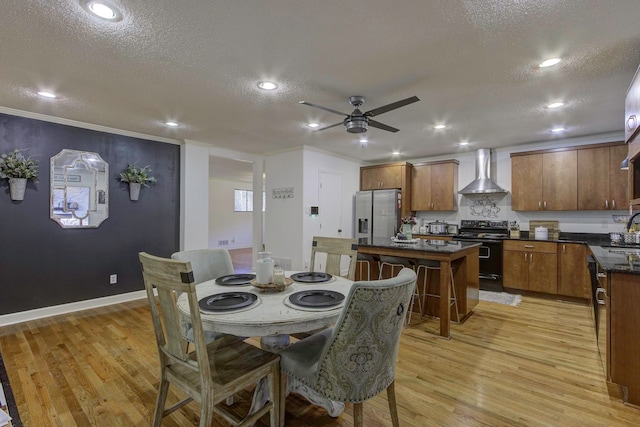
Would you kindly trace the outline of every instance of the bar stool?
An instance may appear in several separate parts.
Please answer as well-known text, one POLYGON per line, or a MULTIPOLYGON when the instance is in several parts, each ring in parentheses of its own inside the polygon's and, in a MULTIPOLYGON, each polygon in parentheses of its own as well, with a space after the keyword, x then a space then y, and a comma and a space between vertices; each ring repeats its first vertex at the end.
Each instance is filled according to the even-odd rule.
MULTIPOLYGON (((422 302, 424 297, 424 309, 427 306, 429 297, 440 298, 440 295, 428 293, 428 286, 429 270, 439 271, 441 270, 439 261, 423 260, 419 260, 416 272, 417 276, 419 277, 421 269, 424 273, 422 287, 424 293, 420 293, 420 289, 417 285, 416 287, 410 303, 406 324, 410 324, 410 314, 413 310, 415 300, 417 297, 421 318, 424 314, 422 302)), ((458 307, 452 268, 450 268, 451 301, 448 307, 455 306, 456 322, 460 324, 460 320, 458 307)))
POLYGON ((359 280, 364 280, 369 281, 371 280, 370 273, 370 261, 373 261, 373 259, 367 255, 362 254, 358 253, 357 255, 356 268, 358 272, 359 280), (366 279, 363 273, 363 269, 366 274, 366 279))
POLYGON ((396 276, 400 272, 402 268, 409 268, 415 271, 415 267, 408 259, 399 257, 387 256, 380 256, 379 275, 378 279, 380 280, 396 276), (389 267, 391 271, 389 276, 385 277, 384 272, 385 266, 389 267))

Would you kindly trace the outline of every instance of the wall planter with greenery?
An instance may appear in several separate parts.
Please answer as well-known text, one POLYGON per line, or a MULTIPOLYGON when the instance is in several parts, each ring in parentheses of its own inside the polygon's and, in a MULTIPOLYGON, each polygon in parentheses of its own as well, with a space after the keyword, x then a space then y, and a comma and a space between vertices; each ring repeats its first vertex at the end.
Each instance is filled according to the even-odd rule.
POLYGON ((137 201, 139 197, 141 186, 148 186, 149 183, 156 182, 156 178, 150 175, 151 169, 149 165, 142 167, 138 167, 135 162, 132 164, 128 164, 126 168, 120 173, 120 179, 121 181, 129 184, 130 200, 137 201))
POLYGON ((30 180, 37 182, 39 166, 39 162, 29 157, 25 157, 22 153, 20 149, 14 149, 13 151, 0 155, 0 178, 8 179, 10 189, 11 199, 17 201, 23 200, 26 188, 27 181, 30 180))

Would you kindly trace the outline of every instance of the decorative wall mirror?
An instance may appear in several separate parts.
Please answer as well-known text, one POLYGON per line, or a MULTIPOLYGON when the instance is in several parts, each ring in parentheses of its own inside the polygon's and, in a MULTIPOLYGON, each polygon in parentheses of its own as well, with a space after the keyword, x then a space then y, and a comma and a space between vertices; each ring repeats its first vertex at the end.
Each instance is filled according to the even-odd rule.
POLYGON ((108 164, 96 153, 64 149, 51 159, 51 174, 50 217, 64 228, 95 228, 108 218, 108 164))

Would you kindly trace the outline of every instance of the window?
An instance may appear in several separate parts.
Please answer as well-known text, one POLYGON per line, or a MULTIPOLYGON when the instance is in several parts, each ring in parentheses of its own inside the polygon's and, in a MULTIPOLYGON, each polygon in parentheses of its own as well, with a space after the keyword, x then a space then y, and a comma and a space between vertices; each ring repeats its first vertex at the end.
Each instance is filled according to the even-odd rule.
MULTIPOLYGON (((236 189, 234 193, 234 212, 253 212, 253 190, 246 190, 236 189)), ((266 194, 264 191, 262 194, 263 199, 262 202, 262 211, 265 212, 266 198, 266 194)))

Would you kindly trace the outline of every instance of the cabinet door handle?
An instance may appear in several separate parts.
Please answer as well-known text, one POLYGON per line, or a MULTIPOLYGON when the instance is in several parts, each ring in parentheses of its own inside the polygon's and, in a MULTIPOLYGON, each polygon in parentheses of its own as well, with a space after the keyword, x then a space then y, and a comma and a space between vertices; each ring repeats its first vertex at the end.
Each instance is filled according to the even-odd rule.
POLYGON ((526 263, 527 259, 527 254, 525 251, 524 256, 524 260, 526 263))
POLYGON ((627 119, 627 123, 626 123, 628 132, 629 131, 632 131, 636 128, 637 124, 637 122, 636 115, 632 115, 627 119))
POLYGON ((615 200, 612 200, 612 209, 616 210, 614 209, 616 209, 616 205, 615 200))
POLYGON ((547 207, 547 203, 545 200, 543 204, 544 205, 544 209, 548 208, 547 207))
POLYGON ((565 253, 566 253, 566 244, 563 244, 562 247, 562 252, 565 253))
POLYGON ((608 209, 609 209, 609 204, 608 200, 605 200, 605 208, 608 209))
POLYGON ((524 248, 533 248, 536 246, 532 245, 524 245, 524 248))
POLYGON ((541 209, 542 208, 541 203, 539 200, 538 205, 538 209, 541 209))
POLYGON ((531 262, 533 259, 533 253, 530 253, 529 256, 529 261, 531 262))

